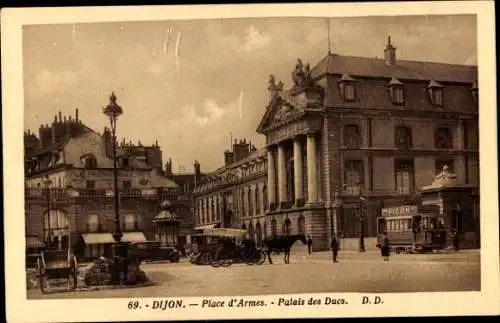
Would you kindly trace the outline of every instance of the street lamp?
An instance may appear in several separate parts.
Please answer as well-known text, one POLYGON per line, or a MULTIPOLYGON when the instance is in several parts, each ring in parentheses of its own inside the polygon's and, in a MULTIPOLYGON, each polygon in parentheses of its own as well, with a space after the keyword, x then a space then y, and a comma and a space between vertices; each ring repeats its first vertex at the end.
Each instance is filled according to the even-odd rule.
MULTIPOLYGON (((48 246, 52 245, 52 241, 50 223, 50 218, 51 214, 50 213, 51 209, 50 194, 50 186, 52 185, 52 181, 49 178, 47 174, 43 180, 43 184, 46 189, 47 207, 47 223, 48 227, 47 229, 48 233, 46 237, 44 231, 44 236, 46 244, 46 246, 48 246)), ((45 223, 45 218, 43 221, 44 225, 45 223)))
POLYGON ((109 117, 110 121, 112 137, 113 163, 114 194, 114 200, 115 208, 114 206, 115 216, 114 222, 115 224, 115 232, 113 233, 113 237, 116 242, 120 242, 123 234, 122 233, 120 224, 118 186, 118 173, 117 169, 116 146, 116 122, 118 117, 123 114, 123 110, 116 102, 116 97, 113 91, 109 99, 109 103, 103 110, 104 114, 109 117))

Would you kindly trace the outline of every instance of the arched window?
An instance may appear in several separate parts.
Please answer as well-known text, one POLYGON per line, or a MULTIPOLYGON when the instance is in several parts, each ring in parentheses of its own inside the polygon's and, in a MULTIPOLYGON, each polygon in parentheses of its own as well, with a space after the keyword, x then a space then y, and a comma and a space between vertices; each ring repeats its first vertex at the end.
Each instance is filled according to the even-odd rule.
POLYGON ((257 244, 260 244, 262 240, 262 229, 260 223, 261 222, 257 222, 256 227, 256 240, 257 244))
POLYGON ((298 233, 302 235, 305 235, 306 230, 305 225, 305 220, 304 216, 301 215, 298 220, 298 233))
POLYGON ((435 148, 438 149, 451 149, 453 148, 452 141, 452 137, 450 129, 446 127, 440 127, 436 129, 435 136, 435 148))
POLYGON ((268 194, 267 185, 265 185, 264 184, 262 193, 263 195, 263 211, 266 211, 264 210, 269 209, 268 200, 268 194))
POLYGON ((277 236, 277 221, 274 219, 272 219, 271 224, 271 234, 273 237, 277 236))
POLYGON ((97 159, 94 154, 86 154, 80 157, 86 169, 93 169, 97 167, 97 159))
POLYGON ((346 125, 344 128, 344 144, 346 147, 353 148, 359 148, 361 145, 361 138, 359 126, 355 125, 350 124, 352 125, 346 125))
POLYGON ((249 214, 247 215, 252 216, 253 214, 253 199, 252 190, 253 189, 249 188, 247 193, 248 195, 248 208, 249 214))
POLYGON ((255 234, 254 227, 252 223, 253 222, 250 222, 248 231, 249 239, 253 241, 255 240, 255 234))
POLYGON ((256 214, 260 214, 262 209, 261 206, 260 200, 259 189, 258 185, 257 184, 255 191, 255 202, 256 214))
POLYGON ((245 201, 246 200, 245 196, 245 192, 243 190, 241 193, 241 197, 240 201, 241 205, 241 210, 243 218, 245 215, 246 217, 245 201))
POLYGON ((214 197, 213 197, 210 199, 211 203, 211 217, 210 221, 213 222, 215 222, 215 215, 216 217, 215 211, 216 213, 215 206, 214 197))
POLYGON ((96 232, 101 231, 101 225, 100 221, 99 216, 98 214, 92 214, 88 216, 86 225, 87 225, 86 231, 89 232, 96 232))
POLYGON ((290 233, 291 222, 289 218, 287 218, 284 222, 284 233, 287 235, 291 234, 290 233))
POLYGON ((244 224, 242 224, 242 229, 245 230, 246 230, 246 225, 244 224))
MULTIPOLYGON (((59 242, 57 241, 67 242, 69 235, 69 219, 67 215, 63 212, 59 210, 50 210, 50 212, 45 213, 45 238, 50 240, 52 242, 59 242)), ((63 248, 67 247, 63 242, 62 246, 63 248)))
POLYGON ((409 127, 403 126, 398 126, 395 130, 395 146, 398 148, 403 148, 405 149, 412 148, 412 137, 411 130, 409 127))

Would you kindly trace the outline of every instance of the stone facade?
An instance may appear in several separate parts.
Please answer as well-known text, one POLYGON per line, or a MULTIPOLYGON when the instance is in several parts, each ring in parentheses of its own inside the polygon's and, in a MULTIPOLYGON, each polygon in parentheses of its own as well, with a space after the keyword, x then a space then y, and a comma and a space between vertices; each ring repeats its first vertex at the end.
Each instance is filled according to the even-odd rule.
MULTIPOLYGON (((30 132, 25 132, 25 205, 26 235, 36 237, 45 242, 56 240, 59 247, 77 247, 84 243, 88 245, 82 255, 95 257, 100 255, 115 229, 114 219, 115 215, 113 177, 112 137, 109 129, 105 128, 101 135, 88 127, 79 120, 77 109, 76 118, 55 116, 53 124, 40 126, 39 137, 30 132)), ((191 174, 192 180, 185 176, 181 178, 182 186, 174 180, 171 161, 167 162, 164 170, 162 166, 162 152, 157 143, 147 147, 141 143, 134 144, 122 140, 117 146, 117 173, 119 196, 119 209, 121 228, 124 233, 124 240, 130 239, 137 241, 144 239, 152 240, 156 238, 157 229, 153 224, 153 220, 160 212, 164 203, 168 201, 170 205, 169 211, 176 215, 179 237, 173 241, 184 242, 186 236, 192 233, 192 200, 191 195, 195 178, 200 178, 199 164, 195 162, 195 173, 191 174)))
MULTIPOLYGON (((257 224, 262 230, 261 236, 275 232, 280 235, 286 230, 312 235, 314 250, 325 250, 333 232, 342 238, 341 246, 357 246, 361 228, 367 237, 366 248, 374 247, 377 233, 377 217, 383 207, 419 203, 420 189, 432 182, 435 176, 446 165, 456 173, 456 183, 478 188, 479 182, 479 148, 477 67, 397 60, 394 46, 388 45, 385 50, 390 63, 382 59, 341 56, 330 53, 312 69, 299 60, 292 75, 294 85, 287 90, 271 76, 269 86, 269 102, 256 132, 266 136, 266 146, 258 151, 259 158, 250 156, 242 164, 251 164, 253 159, 264 159, 267 165, 264 172, 257 178, 241 176, 232 181, 220 182, 220 177, 232 170, 240 170, 241 163, 230 163, 207 177, 207 181, 196 190, 195 199, 201 207, 194 215, 203 220, 203 199, 209 195, 228 194, 232 196, 236 207, 230 210, 237 220, 230 225, 244 224, 254 238, 259 238, 253 233, 257 224), (244 189, 256 181, 266 186, 268 197, 265 212, 248 217, 246 209, 237 206, 247 204, 244 189)), ((478 208, 472 208, 470 217, 479 218, 478 208)))

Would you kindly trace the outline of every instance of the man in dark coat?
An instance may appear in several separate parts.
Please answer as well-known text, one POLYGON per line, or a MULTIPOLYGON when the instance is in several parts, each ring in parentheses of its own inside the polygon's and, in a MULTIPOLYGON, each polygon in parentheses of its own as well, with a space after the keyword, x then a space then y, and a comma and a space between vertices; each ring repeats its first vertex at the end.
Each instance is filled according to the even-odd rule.
POLYGON ((338 241, 335 235, 332 236, 332 237, 330 246, 332 251, 333 261, 335 263, 337 263, 338 247, 338 241))
POLYGON ((312 239, 310 235, 308 235, 307 244, 308 252, 309 256, 312 252, 312 239))

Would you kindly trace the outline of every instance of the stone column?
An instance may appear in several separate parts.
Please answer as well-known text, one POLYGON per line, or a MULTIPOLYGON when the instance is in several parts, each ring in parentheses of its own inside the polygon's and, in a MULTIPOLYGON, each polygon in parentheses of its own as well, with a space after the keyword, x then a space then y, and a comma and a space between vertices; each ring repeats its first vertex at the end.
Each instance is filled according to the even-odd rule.
POLYGON ((297 136, 294 140, 294 173, 295 197, 296 203, 303 200, 303 176, 302 149, 301 144, 297 136))
POLYGON ((308 191, 308 203, 316 203, 318 199, 317 192, 317 164, 316 162, 317 158, 316 153, 316 144, 315 137, 312 133, 307 136, 307 157, 308 191))
POLYGON ((268 153, 267 151, 268 159, 267 163, 268 169, 268 179, 267 177, 268 182, 267 186, 268 200, 268 205, 265 206, 265 209, 269 209, 270 205, 274 205, 276 202, 276 184, 275 182, 276 178, 275 161, 274 152, 270 149, 272 148, 268 148, 268 153))
POLYGON ((279 203, 286 202, 287 197, 286 194, 287 190, 286 183, 286 171, 285 150, 283 144, 279 144, 278 147, 278 195, 279 203))

